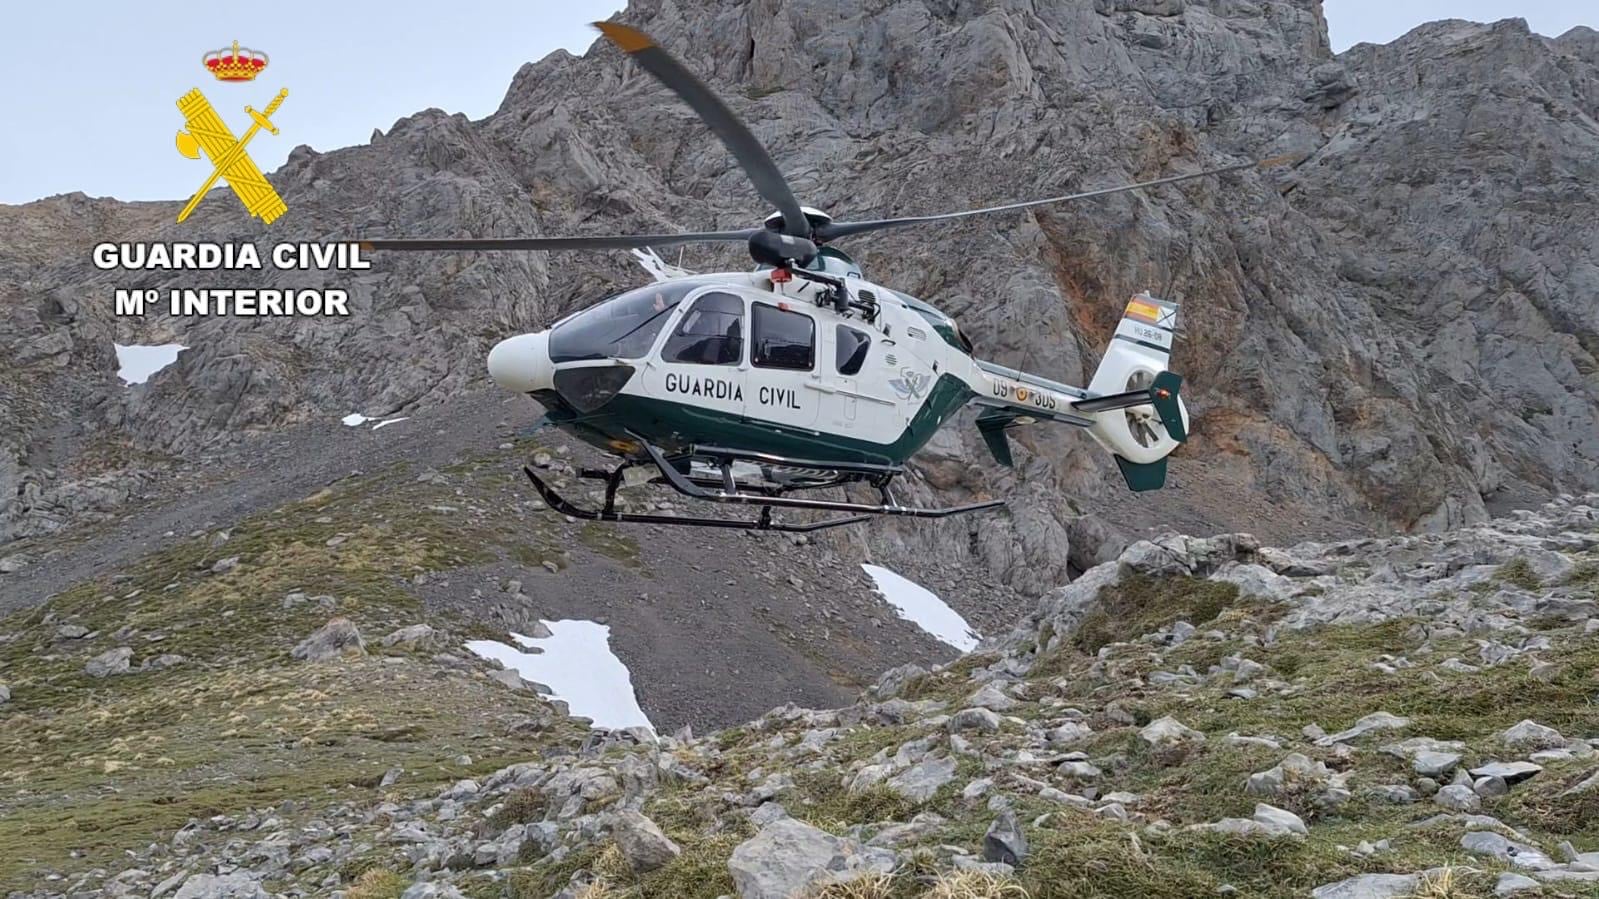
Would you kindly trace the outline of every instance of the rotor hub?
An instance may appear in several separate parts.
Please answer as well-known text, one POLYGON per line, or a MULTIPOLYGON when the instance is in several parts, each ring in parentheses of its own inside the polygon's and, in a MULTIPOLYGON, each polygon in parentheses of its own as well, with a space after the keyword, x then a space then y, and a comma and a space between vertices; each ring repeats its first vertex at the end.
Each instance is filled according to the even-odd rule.
MULTIPOLYGON (((832 223, 833 219, 829 214, 810 206, 802 206, 800 207, 812 230, 832 223)), ((767 230, 778 231, 783 230, 784 224, 783 214, 779 211, 774 211, 763 220, 763 225, 767 230)))

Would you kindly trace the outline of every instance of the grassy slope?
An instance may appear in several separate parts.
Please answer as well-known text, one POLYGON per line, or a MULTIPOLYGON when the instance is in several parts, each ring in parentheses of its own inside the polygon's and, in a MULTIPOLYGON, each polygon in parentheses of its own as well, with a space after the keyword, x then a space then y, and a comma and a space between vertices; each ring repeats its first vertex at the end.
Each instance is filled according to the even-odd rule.
POLYGON ((241 524, 218 546, 207 535, 181 540, 111 581, 84 584, 33 610, 0 619, 0 676, 13 688, 14 700, 0 711, 0 846, 0 890, 37 884, 40 871, 115 867, 123 849, 166 839, 189 819, 274 806, 285 800, 370 799, 382 773, 395 764, 408 771, 395 790, 422 795, 453 779, 494 770, 546 746, 576 739, 579 730, 564 720, 531 735, 525 727, 508 737, 513 723, 549 719, 549 708, 530 694, 512 692, 471 670, 440 666, 430 656, 469 635, 470 627, 456 622, 450 639, 429 650, 382 649, 377 639, 424 616, 405 583, 415 576, 508 555, 533 566, 547 559, 565 564, 554 535, 469 514, 472 504, 492 502, 506 468, 485 463, 467 463, 448 472, 449 486, 418 480, 402 469, 345 483, 241 524), (335 614, 353 619, 368 642, 369 657, 323 664, 292 662, 288 650, 335 614), (117 645, 134 649, 133 666, 161 653, 180 653, 186 661, 168 670, 95 679, 83 672, 86 660, 117 645), (283 597, 294 591, 335 597, 334 612, 308 601, 286 609, 283 597), (94 632, 81 641, 57 638, 60 624, 78 624, 94 632), (216 560, 237 555, 240 564, 222 575, 209 572, 216 560), (465 752, 474 760, 464 767, 451 761, 465 752))

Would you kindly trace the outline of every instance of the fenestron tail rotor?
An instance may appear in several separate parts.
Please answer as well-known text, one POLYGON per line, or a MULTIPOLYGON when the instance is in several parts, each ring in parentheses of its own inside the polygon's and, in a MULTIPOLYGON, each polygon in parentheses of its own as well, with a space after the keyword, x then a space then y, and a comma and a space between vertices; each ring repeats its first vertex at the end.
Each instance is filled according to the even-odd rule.
POLYGON ((819 245, 845 237, 900 227, 952 222, 975 216, 1020 210, 1050 204, 1073 202, 1290 162, 1288 157, 1232 164, 1184 174, 1063 195, 945 213, 843 222, 832 221, 822 212, 808 214, 762 144, 734 112, 716 94, 642 30, 614 22, 594 23, 603 35, 692 108, 728 149, 762 198, 777 208, 764 227, 728 231, 524 238, 468 238, 370 239, 359 242, 365 248, 377 250, 449 251, 454 250, 532 250, 553 251, 631 249, 672 244, 746 241, 752 258, 762 264, 782 268, 806 265, 817 255, 819 245))

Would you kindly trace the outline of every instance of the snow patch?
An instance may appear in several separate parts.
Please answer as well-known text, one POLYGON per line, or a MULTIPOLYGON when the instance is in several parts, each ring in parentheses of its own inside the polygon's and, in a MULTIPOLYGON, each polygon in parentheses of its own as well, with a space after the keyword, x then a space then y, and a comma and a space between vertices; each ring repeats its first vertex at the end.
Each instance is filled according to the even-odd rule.
POLYGON ((409 417, 400 417, 389 419, 379 420, 356 413, 352 413, 340 419, 345 426, 357 427, 370 422, 376 422, 371 429, 375 431, 385 426, 409 420, 409 417))
POLYGON ((147 345, 123 345, 113 343, 119 365, 118 376, 128 385, 145 383, 150 377, 176 360, 180 352, 189 347, 179 344, 147 345))
POLYGON ((549 689, 544 696, 566 702, 573 716, 591 719, 596 728, 654 727, 638 704, 628 668, 615 656, 609 645, 610 627, 586 620, 542 621, 552 636, 535 638, 513 633, 509 635, 522 649, 497 641, 482 640, 467 642, 466 647, 478 656, 500 662, 526 679, 549 689))
POLYGON ((961 615, 928 590, 893 571, 876 565, 863 564, 862 567, 875 583, 878 591, 888 603, 894 606, 900 618, 907 620, 939 640, 963 652, 969 652, 977 646, 980 637, 968 624, 961 615))

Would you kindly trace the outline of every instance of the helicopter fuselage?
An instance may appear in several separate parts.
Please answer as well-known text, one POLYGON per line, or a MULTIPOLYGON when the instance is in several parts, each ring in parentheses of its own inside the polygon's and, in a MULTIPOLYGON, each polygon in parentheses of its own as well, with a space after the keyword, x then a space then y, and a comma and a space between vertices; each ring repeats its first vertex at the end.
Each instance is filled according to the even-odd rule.
POLYGON ((822 301, 827 286, 799 278, 773 282, 771 270, 669 278, 623 294, 561 320, 548 330, 511 338, 496 346, 489 358, 490 373, 506 388, 530 394, 545 406, 549 421, 609 453, 638 459, 644 440, 669 452, 686 452, 696 447, 727 447, 792 459, 887 465, 903 464, 967 403, 978 400, 994 406, 1034 408, 1042 418, 1093 420, 1072 414, 1068 405, 1086 392, 977 361, 953 320, 926 303, 853 276, 847 279, 848 294, 876 307, 875 314, 822 301))

